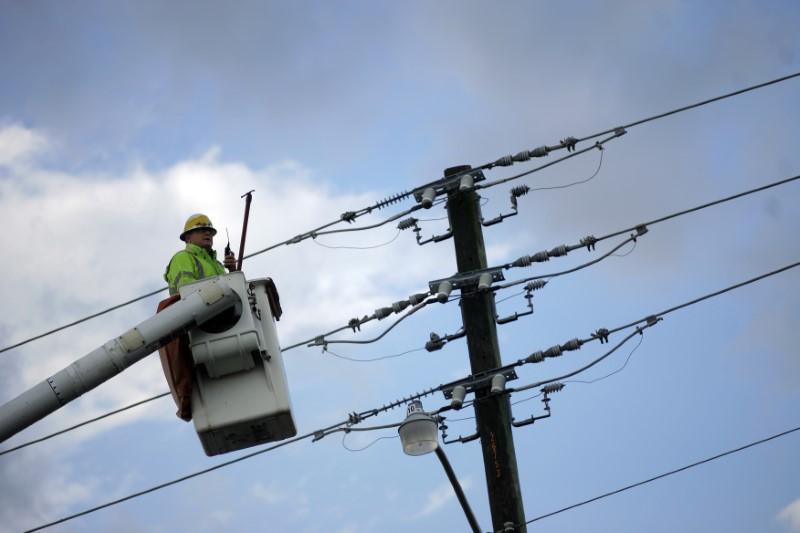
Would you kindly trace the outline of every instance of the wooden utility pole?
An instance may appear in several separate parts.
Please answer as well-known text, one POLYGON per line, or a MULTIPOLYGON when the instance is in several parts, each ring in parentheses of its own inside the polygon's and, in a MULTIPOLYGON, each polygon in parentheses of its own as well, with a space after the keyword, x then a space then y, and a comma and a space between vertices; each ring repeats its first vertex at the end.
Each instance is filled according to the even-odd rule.
MULTIPOLYGON (((508 395, 496 395, 474 403, 478 431, 482 447, 489 500, 494 531, 503 531, 508 523, 515 524, 514 532, 526 532, 525 519, 511 425, 511 409, 508 395)), ((462 295, 460 305, 469 354, 472 375, 502 366, 495 323, 496 312, 492 293, 472 291, 462 295)), ((457 265, 459 273, 486 268, 487 264, 481 221, 479 197, 472 189, 461 191, 456 188, 448 192, 447 209, 450 226, 453 234, 457 265)), ((472 168, 467 165, 445 169, 445 178, 472 168)), ((488 386, 475 394, 476 399, 488 396, 488 386)))

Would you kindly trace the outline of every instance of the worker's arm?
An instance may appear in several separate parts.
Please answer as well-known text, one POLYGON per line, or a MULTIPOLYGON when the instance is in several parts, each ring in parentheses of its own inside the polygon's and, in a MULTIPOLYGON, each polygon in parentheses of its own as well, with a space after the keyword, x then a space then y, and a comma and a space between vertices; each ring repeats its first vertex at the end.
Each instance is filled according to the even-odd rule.
POLYGON ((185 251, 180 251, 172 258, 165 274, 165 279, 168 284, 170 294, 176 294, 179 287, 188 283, 199 280, 200 276, 196 269, 195 261, 191 254, 185 251))

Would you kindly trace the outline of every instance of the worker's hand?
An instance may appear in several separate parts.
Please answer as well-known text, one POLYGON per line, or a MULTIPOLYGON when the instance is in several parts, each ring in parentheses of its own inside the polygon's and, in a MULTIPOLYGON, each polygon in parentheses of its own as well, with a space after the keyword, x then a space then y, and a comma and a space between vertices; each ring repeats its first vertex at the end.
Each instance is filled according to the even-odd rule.
POLYGON ((235 256, 232 252, 229 254, 225 255, 224 261, 223 263, 226 268, 231 272, 237 270, 237 264, 235 256))

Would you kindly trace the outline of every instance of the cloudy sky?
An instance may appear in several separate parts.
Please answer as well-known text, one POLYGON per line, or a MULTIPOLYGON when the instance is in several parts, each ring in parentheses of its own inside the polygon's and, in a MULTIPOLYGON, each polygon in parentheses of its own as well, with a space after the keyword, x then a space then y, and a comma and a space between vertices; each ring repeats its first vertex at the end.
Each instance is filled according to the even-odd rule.
MULTIPOLYGON (((580 137, 800 70, 800 4, 788 1, 614 2, 169 2, 0 2, 0 206, 5 272, 1 279, 0 345, 5 346, 158 288, 186 216, 202 210, 238 244, 244 193, 255 188, 247 250, 255 251, 440 176, 444 167, 485 162, 573 135, 580 137)), ((799 425, 800 380, 796 329, 800 321, 800 272, 792 270, 669 315, 648 332, 621 372, 595 383, 572 382, 551 401, 553 417, 513 431, 525 510, 529 519, 799 425)), ((531 192, 520 199, 520 215, 484 230, 490 265, 620 229, 800 173, 800 78, 642 125, 607 145, 597 177, 575 187, 531 192)), ((295 444, 51 528, 55 531, 225 531, 259 529, 312 532, 463 531, 468 525, 434 456, 407 457, 392 429, 295 444)), ((800 260, 800 181, 653 226, 630 253, 553 281, 535 296, 536 314, 497 329, 504 361, 630 321, 800 260)), ((169 398, 0 457, 0 530, 29 529, 242 455, 206 458, 191 425, 177 420, 169 398)), ((529 531, 800 532, 800 434, 796 433, 729 457, 532 524, 529 531)), ((456 270, 452 241, 418 247, 412 235, 388 224, 380 229, 326 237, 276 249, 244 263, 248 278, 272 276, 280 291, 285 315, 277 327, 285 347, 420 291, 456 270)), ((301 434, 468 373, 466 345, 461 339, 434 353, 422 351, 371 363, 353 363, 305 346, 284 354, 295 419, 301 434)), ((6 401, 152 314, 159 299, 154 297, 0 355, 0 401, 6 401)), ((151 357, 3 444, 2 450, 166 390, 157 358, 151 357)), ((334 347, 339 354, 364 360, 422 347, 431 332, 454 333, 462 323, 456 302, 420 310, 377 343, 334 347)), ((592 151, 538 174, 481 192, 487 219, 507 210, 511 185, 556 186, 588 178, 599 168, 599 153, 592 151)), ((480 442, 445 446, 483 530, 491 530, 480 442)), ((557 360, 519 369, 518 385, 581 367, 606 350, 594 342, 557 360)), ((562 270, 597 257, 619 241, 609 240, 591 254, 580 250, 525 271, 509 271, 510 279, 562 270)), ((634 343, 575 379, 589 381, 622 368, 634 343)), ((447 230, 442 205, 423 213, 423 237, 447 230)), ((500 315, 523 310, 525 301, 511 290, 497 293, 500 315)), ((469 408, 449 420, 451 438, 475 430, 469 408)), ((518 420, 543 411, 537 398, 513 406, 518 420)), ((410 200, 360 219, 373 223, 413 205, 410 200)), ((494 180, 535 166, 523 164, 486 173, 494 180)), ((370 420, 386 425, 403 420, 402 408, 370 420)), ((383 322, 363 329, 361 339, 384 330, 383 322)), ((437 396, 424 399, 430 410, 446 404, 437 396)))

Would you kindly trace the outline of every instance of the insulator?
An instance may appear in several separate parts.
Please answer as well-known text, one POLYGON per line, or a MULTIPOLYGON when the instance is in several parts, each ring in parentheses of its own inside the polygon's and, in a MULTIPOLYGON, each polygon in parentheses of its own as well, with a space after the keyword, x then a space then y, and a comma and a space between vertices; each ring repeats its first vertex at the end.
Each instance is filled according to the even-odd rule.
POLYGON ((513 156, 513 160, 516 162, 523 162, 529 160, 531 157, 531 152, 525 150, 523 151, 518 153, 513 156))
POLYGON ((568 341, 559 347, 564 351, 571 351, 576 350, 580 348, 582 344, 579 339, 575 338, 568 341))
POLYGON ((434 198, 436 197, 436 192, 434 188, 428 186, 423 192, 421 196, 420 202, 423 208, 427 209, 431 207, 433 203, 434 198))
POLYGON ((514 159, 511 155, 507 155, 495 161, 493 165, 496 166, 508 166, 513 165, 514 161, 514 159))
POLYGON ((407 308, 410 304, 408 300, 401 300, 403 301, 398 301, 393 303, 391 307, 394 313, 398 313, 407 308))
POLYGON ((375 316, 378 320, 381 320, 387 317, 392 314, 393 310, 392 307, 384 307, 376 309, 375 314, 374 312, 375 316))
POLYGON ((409 303, 412 305, 417 305, 426 299, 428 295, 427 293, 418 293, 411 295, 408 299, 409 303))
POLYGON ((558 257, 567 255, 568 251, 566 245, 562 245, 554 248, 547 253, 551 257, 558 257))
POLYGON ((529 256, 532 262, 545 262, 549 261, 550 256, 547 250, 536 253, 532 256, 529 256))
POLYGON ((540 351, 537 351, 528 356, 525 360, 526 363, 538 363, 543 361, 545 357, 544 352, 540 351))
POLYGON ((492 377, 491 381, 491 385, 490 392, 495 394, 502 392, 505 388, 506 382, 506 378, 504 374, 497 374, 492 377))
POLYGON ((501 325, 509 323, 515 321, 519 318, 519 314, 515 312, 513 315, 510 315, 506 317, 500 318, 496 318, 496 324, 501 325))
POLYGON ((437 289, 437 296, 436 294, 437 300, 441 303, 446 303, 450 294, 452 290, 452 283, 449 281, 442 281, 439 285, 437 289))
POLYGON ((541 391, 546 394, 550 394, 561 391, 564 387, 564 383, 557 382, 546 385, 542 387, 541 391))
POLYGON ((544 352, 544 356, 547 357, 557 357, 561 355, 562 355, 562 351, 561 346, 557 345, 551 347, 544 352))
POLYGON ((521 186, 516 186, 511 189, 511 196, 516 198, 522 196, 526 194, 530 191, 530 187, 526 186, 527 185, 523 185, 521 186))
POLYGON ((525 285, 525 287, 524 287, 526 291, 533 291, 538 290, 544 288, 548 281, 544 280, 535 280, 525 285))
POLYGON ((533 157, 542 157, 547 156, 550 150, 549 150, 547 146, 541 146, 529 151, 530 156, 533 157))
POLYGON ((473 189, 474 185, 474 176, 471 174, 466 174, 460 178, 459 190, 463 192, 463 191, 467 191, 473 189))
POLYGON ((514 267, 526 267, 531 265, 532 260, 531 256, 526 255, 517 259, 513 262, 510 264, 514 267))
POLYGON ((451 402, 451 406, 456 409, 460 409, 462 407, 463 403, 466 393, 466 388, 462 385, 458 385, 453 388, 452 393, 451 402))
POLYGON ((478 279, 478 283, 477 287, 479 291, 485 291, 489 289, 493 281, 492 275, 489 273, 482 273, 478 279))
POLYGON ((418 219, 413 217, 409 217, 409 218, 401 220, 397 225, 397 229, 403 230, 411 228, 416 226, 418 219))
POLYGON ((388 197, 376 203, 373 208, 377 209, 381 209, 387 206, 398 202, 406 198, 411 195, 411 191, 406 191, 388 197))

